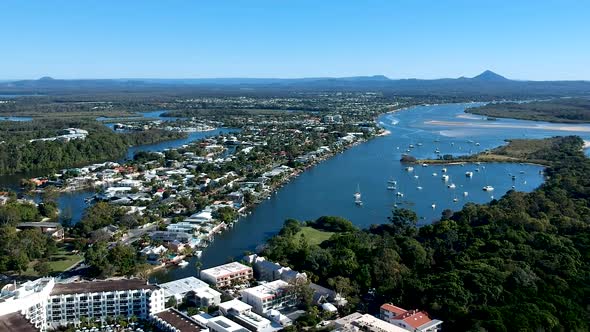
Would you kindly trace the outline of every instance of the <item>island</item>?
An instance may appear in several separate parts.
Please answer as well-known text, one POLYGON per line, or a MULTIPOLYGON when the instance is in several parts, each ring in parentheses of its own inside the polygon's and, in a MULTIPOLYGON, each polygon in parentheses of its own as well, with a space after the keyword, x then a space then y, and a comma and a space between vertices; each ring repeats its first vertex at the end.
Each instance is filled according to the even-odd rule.
POLYGON ((582 98, 559 98, 559 99, 525 102, 496 102, 476 107, 468 108, 466 112, 474 114, 486 116, 490 119, 499 118, 509 118, 525 120, 541 121, 561 123, 586 123, 590 122, 590 99, 582 98))

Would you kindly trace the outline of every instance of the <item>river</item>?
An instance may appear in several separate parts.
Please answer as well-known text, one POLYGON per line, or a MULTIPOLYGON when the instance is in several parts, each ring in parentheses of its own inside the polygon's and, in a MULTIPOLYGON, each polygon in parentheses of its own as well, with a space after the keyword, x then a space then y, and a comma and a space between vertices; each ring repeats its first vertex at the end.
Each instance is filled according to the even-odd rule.
MULTIPOLYGON (((537 138, 575 134, 589 140, 590 125, 575 125, 582 131, 568 131, 561 124, 505 119, 490 122, 483 117, 464 113, 464 109, 472 104, 446 104, 444 105, 419 106, 378 117, 379 124, 392 133, 387 136, 379 137, 350 149, 308 170, 278 190, 276 194, 256 207, 250 215, 241 218, 234 228, 217 236, 212 244, 204 250, 201 260, 204 268, 224 263, 232 258, 238 258, 247 250, 252 251, 280 230, 285 219, 311 220, 323 215, 337 215, 347 218, 360 228, 386 222, 394 204, 414 210, 420 217, 419 225, 424 225, 438 219, 444 209, 459 210, 466 202, 487 203, 494 197, 499 198, 514 186, 516 190, 530 192, 543 183, 542 166, 496 163, 477 165, 473 164, 423 167, 416 165, 413 172, 407 172, 398 159, 413 144, 410 154, 419 158, 436 158, 436 148, 443 154, 461 155, 475 153, 504 144, 504 140, 510 138, 537 138), (398 190, 404 194, 403 198, 396 197, 395 192, 386 189, 389 178, 398 181, 398 190), (362 193, 363 207, 356 206, 353 202, 353 194, 358 186, 362 193), (443 166, 447 168, 450 179, 446 184, 441 178, 443 166), (481 190, 484 185, 492 185, 495 189, 492 193, 481 190), (473 178, 465 177, 466 171, 473 171, 473 178), (447 188, 450 183, 456 184, 455 190, 447 188), (510 174, 517 175, 513 182, 510 174)), ((152 279, 162 282, 192 275, 196 273, 191 263, 188 268, 173 268, 156 272, 152 279)))

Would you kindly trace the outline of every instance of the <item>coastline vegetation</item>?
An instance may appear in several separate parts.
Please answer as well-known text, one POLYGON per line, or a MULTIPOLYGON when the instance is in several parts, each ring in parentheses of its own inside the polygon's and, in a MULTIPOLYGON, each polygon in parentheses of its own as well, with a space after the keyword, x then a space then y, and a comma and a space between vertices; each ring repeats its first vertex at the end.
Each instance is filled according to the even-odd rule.
POLYGON ((456 157, 449 155, 445 155, 438 159, 427 159, 415 160, 416 163, 437 164, 462 163, 485 162, 497 162, 526 163, 537 164, 545 166, 550 166, 557 161, 556 156, 566 153, 560 150, 561 146, 575 144, 579 139, 578 137, 568 136, 563 137, 555 137, 543 139, 515 139, 507 140, 507 144, 496 148, 473 155, 456 157))
POLYGON ((547 182, 531 193, 509 191, 504 197, 486 204, 466 204, 460 212, 444 211, 441 219, 433 224, 416 228, 417 215, 408 209, 394 209, 388 223, 361 230, 342 218, 326 217, 303 224, 289 219, 279 234, 269 240, 263 254, 270 259, 308 274, 312 281, 331 287, 349 299, 350 309, 376 313, 380 304, 390 302, 406 307, 423 309, 445 322, 445 331, 584 331, 589 329, 590 281, 590 191, 590 161, 581 153, 582 141, 579 137, 564 137, 541 142, 539 146, 552 143, 552 150, 527 155, 547 162, 547 182), (327 240, 316 244, 297 236, 303 226, 336 232, 327 240))
POLYGON ((561 98, 542 101, 536 101, 519 103, 514 102, 491 103, 478 107, 468 108, 465 112, 496 118, 510 118, 526 120, 541 121, 563 123, 586 123, 590 122, 590 99, 582 98, 561 98))

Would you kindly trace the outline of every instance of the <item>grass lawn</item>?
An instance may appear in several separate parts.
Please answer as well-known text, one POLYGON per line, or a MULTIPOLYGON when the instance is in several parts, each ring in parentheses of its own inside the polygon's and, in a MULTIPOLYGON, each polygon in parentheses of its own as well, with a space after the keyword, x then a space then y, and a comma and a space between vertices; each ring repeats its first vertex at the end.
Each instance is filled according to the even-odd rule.
POLYGON ((329 239, 334 233, 320 230, 310 227, 302 227, 300 231, 296 235, 297 238, 303 236, 304 236, 307 241, 310 245, 318 245, 324 241, 329 239))
MULTIPOLYGON (((70 251, 62 246, 60 246, 57 253, 50 258, 48 262, 53 272, 57 273, 65 271, 65 270, 78 262, 83 259, 83 256, 76 254, 71 253, 70 251)), ((32 261, 28 268, 23 274, 29 276, 38 276, 37 272, 32 268, 37 261, 32 261)))

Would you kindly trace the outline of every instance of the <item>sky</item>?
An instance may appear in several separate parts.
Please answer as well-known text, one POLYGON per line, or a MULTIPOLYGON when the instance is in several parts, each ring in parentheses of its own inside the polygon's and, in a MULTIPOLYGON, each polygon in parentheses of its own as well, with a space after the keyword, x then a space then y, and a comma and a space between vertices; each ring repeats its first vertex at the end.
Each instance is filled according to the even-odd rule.
POLYGON ((512 79, 548 80, 590 80, 590 1, 582 0, 348 0, 226 0, 194 1, 182 0, 127 0, 65 1, 1 0, 0 5, 0 79, 31 79, 47 76, 58 78, 115 78, 332 77, 371 75, 385 75, 391 78, 433 78, 475 76, 487 68, 512 79))

